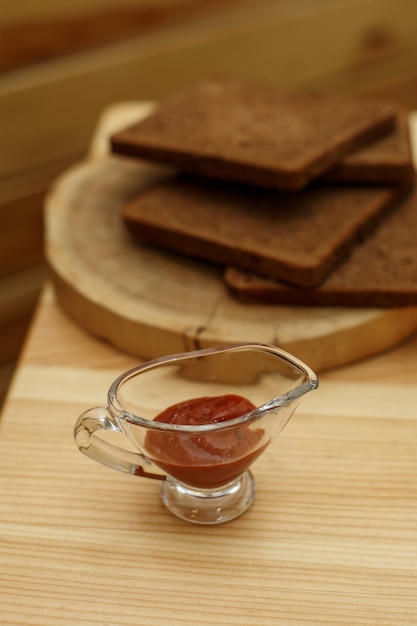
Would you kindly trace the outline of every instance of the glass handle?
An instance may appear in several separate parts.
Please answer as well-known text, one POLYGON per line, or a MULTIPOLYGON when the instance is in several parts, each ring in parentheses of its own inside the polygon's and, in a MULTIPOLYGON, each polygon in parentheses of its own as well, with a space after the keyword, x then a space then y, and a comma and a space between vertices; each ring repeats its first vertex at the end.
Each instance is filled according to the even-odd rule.
POLYGON ((125 435, 106 407, 95 407, 84 412, 78 419, 75 425, 74 432, 75 442, 80 451, 90 458, 99 462, 111 468, 134 475, 160 480, 164 480, 167 476, 152 471, 157 469, 152 462, 139 452, 130 451, 102 439, 98 434, 102 431, 113 431, 125 435), (151 471, 146 471, 148 466, 151 471))

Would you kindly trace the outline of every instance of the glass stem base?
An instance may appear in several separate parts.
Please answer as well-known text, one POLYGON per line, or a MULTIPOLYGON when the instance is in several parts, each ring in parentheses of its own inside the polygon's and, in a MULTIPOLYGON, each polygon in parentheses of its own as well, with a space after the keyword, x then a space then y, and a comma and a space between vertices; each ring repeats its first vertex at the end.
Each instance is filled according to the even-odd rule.
POLYGON ((243 514, 252 504, 255 494, 255 482, 252 473, 248 470, 233 481, 216 489, 197 489, 189 486, 169 476, 161 484, 161 499, 170 512, 179 518, 192 523, 210 525, 225 523, 234 519, 243 514))

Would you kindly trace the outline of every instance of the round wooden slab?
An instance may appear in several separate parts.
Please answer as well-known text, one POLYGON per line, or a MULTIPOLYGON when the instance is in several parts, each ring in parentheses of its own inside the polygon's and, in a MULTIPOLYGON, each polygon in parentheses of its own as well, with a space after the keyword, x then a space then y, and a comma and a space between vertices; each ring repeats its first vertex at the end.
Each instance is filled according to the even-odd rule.
POLYGON ((388 348, 404 338, 417 328, 417 307, 388 309, 308 308, 241 304, 230 296, 222 280, 221 269, 133 242, 125 230, 120 217, 121 205, 157 176, 161 176, 161 171, 126 159, 107 156, 80 164, 58 179, 46 203, 46 252, 59 302, 85 329, 127 352, 142 358, 152 358, 166 354, 222 344, 253 341, 270 343, 288 350, 317 370, 343 364, 388 348))

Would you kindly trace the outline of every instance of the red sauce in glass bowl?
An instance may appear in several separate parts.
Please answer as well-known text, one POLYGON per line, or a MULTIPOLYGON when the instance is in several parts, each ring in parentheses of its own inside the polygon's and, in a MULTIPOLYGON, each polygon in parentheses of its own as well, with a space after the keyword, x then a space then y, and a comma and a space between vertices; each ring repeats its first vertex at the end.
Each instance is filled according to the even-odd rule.
MULTIPOLYGON (((259 446, 264 433, 263 429, 255 429, 248 425, 240 425, 221 431, 196 434, 150 431, 146 435, 145 448, 150 459, 168 474, 188 485, 208 489, 221 486, 238 477, 261 453, 266 445, 259 446)), ((228 394, 223 396, 195 398, 171 406, 155 417, 155 421, 173 424, 203 425, 228 421, 241 416, 257 408, 249 400, 237 395, 228 394)))

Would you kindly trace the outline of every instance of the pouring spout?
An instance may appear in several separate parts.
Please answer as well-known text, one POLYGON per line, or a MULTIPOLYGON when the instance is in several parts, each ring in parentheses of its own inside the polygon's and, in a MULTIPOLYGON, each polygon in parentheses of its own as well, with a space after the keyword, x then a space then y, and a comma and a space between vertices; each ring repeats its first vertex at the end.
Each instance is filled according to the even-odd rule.
POLYGON ((259 407, 258 411, 261 412, 275 410, 283 406, 288 406, 297 401, 301 400, 303 396, 319 387, 319 382, 317 377, 316 377, 301 384, 287 392, 283 393, 279 396, 259 407))

